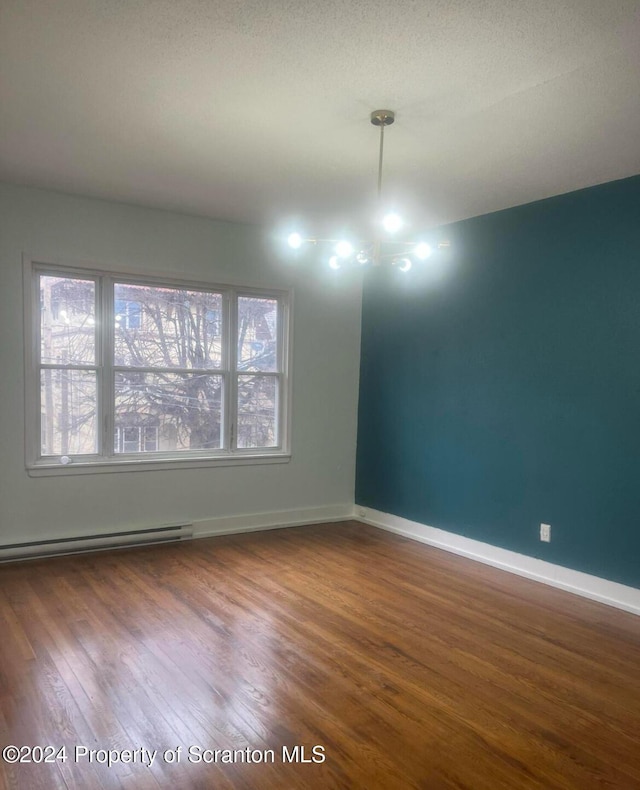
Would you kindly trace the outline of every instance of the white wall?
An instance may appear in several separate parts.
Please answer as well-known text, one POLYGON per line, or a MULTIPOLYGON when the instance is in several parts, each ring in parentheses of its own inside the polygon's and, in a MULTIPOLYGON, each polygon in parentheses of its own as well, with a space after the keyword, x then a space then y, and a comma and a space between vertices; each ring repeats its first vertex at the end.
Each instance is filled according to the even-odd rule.
POLYGON ((355 457, 361 299, 360 282, 352 276, 335 275, 323 267, 278 260, 273 247, 256 227, 0 184, 0 543, 123 529, 186 520, 198 522, 233 515, 340 506, 347 512, 354 500, 355 457), (25 470, 22 253, 45 260, 87 261, 101 267, 172 273, 196 280, 294 289, 292 461, 288 464, 30 478, 25 470))

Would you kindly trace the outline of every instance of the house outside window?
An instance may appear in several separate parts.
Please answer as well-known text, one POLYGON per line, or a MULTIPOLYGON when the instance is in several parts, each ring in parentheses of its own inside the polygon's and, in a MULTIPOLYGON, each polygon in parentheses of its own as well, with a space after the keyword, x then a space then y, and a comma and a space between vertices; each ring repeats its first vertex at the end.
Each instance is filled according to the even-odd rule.
POLYGON ((27 383, 34 427, 27 441, 27 466, 34 471, 63 466, 68 471, 126 464, 190 462, 249 462, 288 457, 289 361, 289 293, 189 283, 34 263, 28 265, 27 309, 31 314, 29 343, 31 352, 27 383))

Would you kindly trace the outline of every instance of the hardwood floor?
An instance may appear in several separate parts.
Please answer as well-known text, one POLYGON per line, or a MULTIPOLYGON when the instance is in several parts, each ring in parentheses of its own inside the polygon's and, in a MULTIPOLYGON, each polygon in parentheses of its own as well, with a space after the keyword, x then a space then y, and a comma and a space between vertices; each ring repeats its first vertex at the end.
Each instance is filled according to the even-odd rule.
POLYGON ((640 788, 640 618, 354 522, 200 540, 179 544, 0 566, 0 745, 66 747, 67 760, 44 764, 0 762, 0 784, 7 788, 241 788, 249 790, 307 788, 469 788, 473 790, 640 788), (107 754, 88 750, 113 750, 113 757, 133 759, 108 766, 96 761, 107 754), (157 753, 150 768, 139 760, 149 755, 122 751, 143 748, 157 753), (295 745, 303 746, 305 762, 286 762, 295 745), (222 763, 226 750, 236 750, 234 763, 222 763), (206 748, 215 763, 196 762, 206 748))

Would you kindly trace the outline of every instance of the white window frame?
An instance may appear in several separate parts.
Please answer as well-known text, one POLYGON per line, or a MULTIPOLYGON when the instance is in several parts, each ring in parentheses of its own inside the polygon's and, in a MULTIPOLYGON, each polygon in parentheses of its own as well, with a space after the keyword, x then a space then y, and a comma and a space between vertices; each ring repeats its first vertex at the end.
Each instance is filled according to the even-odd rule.
POLYGON ((27 472, 32 476, 44 476, 126 471, 142 471, 289 462, 291 455, 291 316, 293 300, 293 291, 186 280, 178 276, 114 270, 76 263, 52 262, 24 256, 25 403, 25 451, 27 472), (96 363, 90 367, 97 369, 97 417, 100 448, 109 447, 114 435, 113 390, 114 383, 113 342, 110 320, 103 319, 113 313, 113 286, 115 282, 205 291, 222 294, 221 322, 227 333, 223 340, 223 365, 218 372, 224 378, 221 428, 222 449, 123 454, 102 454, 69 456, 72 462, 63 463, 59 456, 41 456, 41 423, 39 367, 40 307, 39 278, 42 274, 90 279, 96 281, 96 324, 104 328, 96 334, 96 363), (256 374, 278 378, 277 429, 278 445, 272 448, 237 448, 237 377, 253 373, 237 369, 238 299, 242 296, 275 299, 278 303, 277 371, 256 374))

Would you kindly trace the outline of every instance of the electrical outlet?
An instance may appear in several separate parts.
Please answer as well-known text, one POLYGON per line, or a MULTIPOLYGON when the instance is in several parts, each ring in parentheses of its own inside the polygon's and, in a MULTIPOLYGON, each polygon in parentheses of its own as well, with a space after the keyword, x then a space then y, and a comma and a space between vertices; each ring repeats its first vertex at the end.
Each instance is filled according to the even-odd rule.
POLYGON ((540 540, 544 542, 551 542, 551 525, 542 523, 540 525, 540 540))
POLYGON ((357 513, 359 517, 364 517, 366 516, 366 512, 365 508, 359 507, 361 508, 357 508, 357 513))

